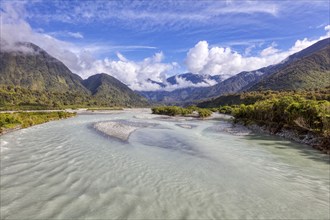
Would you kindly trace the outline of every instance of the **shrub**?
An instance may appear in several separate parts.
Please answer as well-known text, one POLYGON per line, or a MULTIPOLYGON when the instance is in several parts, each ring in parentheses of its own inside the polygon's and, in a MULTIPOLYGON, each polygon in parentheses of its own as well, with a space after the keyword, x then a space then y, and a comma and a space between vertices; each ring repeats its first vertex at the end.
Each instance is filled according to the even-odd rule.
POLYGON ((212 111, 207 109, 198 109, 197 111, 200 118, 204 118, 208 117, 212 115, 212 111))

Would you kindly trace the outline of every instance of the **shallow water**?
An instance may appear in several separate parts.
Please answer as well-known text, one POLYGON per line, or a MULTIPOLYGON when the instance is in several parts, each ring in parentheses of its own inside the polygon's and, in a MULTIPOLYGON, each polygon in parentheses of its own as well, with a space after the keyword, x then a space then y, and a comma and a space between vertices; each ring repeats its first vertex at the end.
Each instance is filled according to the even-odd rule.
POLYGON ((330 219, 329 207, 330 201, 329 158, 311 148, 273 137, 253 134, 233 128, 229 122, 222 120, 195 120, 159 118, 146 111, 125 111, 121 113, 81 115, 70 119, 51 122, 7 134, 1 137, 1 187, 0 191, 1 219, 112 219, 116 218, 147 219, 315 219, 330 219), (130 135, 128 143, 101 134, 92 129, 92 123, 110 120, 138 123, 150 123, 154 125, 140 128, 130 135))

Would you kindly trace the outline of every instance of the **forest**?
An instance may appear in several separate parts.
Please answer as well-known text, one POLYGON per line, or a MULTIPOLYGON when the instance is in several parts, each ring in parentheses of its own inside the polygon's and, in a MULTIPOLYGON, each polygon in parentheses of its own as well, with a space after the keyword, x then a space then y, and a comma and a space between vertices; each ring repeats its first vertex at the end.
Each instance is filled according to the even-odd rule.
POLYGON ((127 100, 115 101, 121 98, 116 97, 112 100, 103 97, 93 96, 76 92, 56 92, 33 90, 17 86, 0 86, 0 111, 11 110, 52 110, 57 109, 80 108, 97 108, 104 107, 102 108, 121 107, 123 106, 128 107, 132 107, 130 103, 135 106, 144 106, 148 103, 140 101, 141 103, 127 100))

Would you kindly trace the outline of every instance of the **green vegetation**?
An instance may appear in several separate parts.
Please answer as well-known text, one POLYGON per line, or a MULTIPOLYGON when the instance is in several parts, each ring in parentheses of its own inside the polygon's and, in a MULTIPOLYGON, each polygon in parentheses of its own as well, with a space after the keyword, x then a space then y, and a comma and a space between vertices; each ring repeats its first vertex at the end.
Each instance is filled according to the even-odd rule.
POLYGON ((265 91, 261 91, 245 92, 238 94, 230 94, 218 97, 219 98, 212 99, 198 104, 198 107, 205 108, 217 108, 220 106, 227 106, 238 105, 243 104, 248 105, 256 103, 258 101, 266 100, 275 98, 279 98, 285 96, 296 96, 307 99, 316 100, 325 100, 330 101, 330 87, 326 87, 325 89, 313 89, 302 91, 270 91, 272 90, 265 91))
POLYGON ((66 92, 62 93, 56 92, 42 91, 32 90, 15 86, 0 86, 0 110, 36 110, 59 109, 66 108, 74 106, 90 106, 98 104, 86 94, 81 94, 73 92, 66 92))
POLYGON ((245 122, 252 121, 264 124, 269 124, 276 125, 279 129, 284 126, 299 128, 315 132, 326 136, 330 136, 330 117, 330 86, 325 89, 319 90, 319 89, 303 91, 281 91, 269 91, 249 92, 224 96, 199 104, 200 107, 213 107, 218 106, 219 113, 229 114, 233 115, 237 119, 244 120, 245 122))
POLYGON ((192 106, 185 108, 174 106, 163 106, 161 107, 156 107, 152 108, 152 113, 155 114, 165 115, 174 116, 180 115, 181 116, 192 116, 193 113, 196 112, 198 113, 198 117, 203 118, 204 118, 208 117, 212 115, 212 111, 207 109, 202 109, 195 106, 192 106))
POLYGON ((57 111, 59 112, 26 112, 4 113, 0 113, 0 134, 7 130, 13 129, 16 128, 25 128, 34 125, 43 123, 54 120, 62 119, 75 116, 77 114, 75 113, 66 112, 62 111, 57 111))
POLYGON ((244 120, 245 122, 252 121, 262 124, 273 125, 280 129, 285 126, 314 132, 326 137, 330 137, 330 101, 324 101, 308 100, 297 96, 285 96, 281 97, 257 102, 251 105, 246 105, 242 104, 232 109, 232 113, 235 118, 244 120))
POLYGON ((205 118, 211 116, 212 115, 212 111, 208 109, 198 109, 197 112, 198 112, 198 116, 201 118, 205 118))
POLYGON ((193 113, 193 109, 185 108, 174 106, 164 106, 160 107, 156 107, 152 108, 152 113, 155 114, 166 115, 173 116, 182 115, 180 116, 185 116, 193 113))
POLYGON ((253 123, 263 126, 271 132, 276 133, 285 129, 293 130, 299 135, 304 136, 308 133, 315 137, 319 140, 315 147, 321 149, 326 152, 330 152, 330 86, 323 89, 311 89, 303 91, 260 91, 246 92, 239 94, 232 94, 219 97, 215 99, 200 103, 198 106, 204 108, 217 108, 220 113, 233 115, 236 122, 240 121, 247 125, 253 123))
POLYGON ((262 126, 266 126, 271 132, 276 133, 284 128, 291 129, 296 131, 303 135, 310 131, 320 139, 319 149, 325 150, 325 152, 329 152, 330 148, 330 102, 326 100, 322 100, 308 99, 299 95, 294 95, 292 96, 279 96, 255 102, 254 104, 245 105, 245 104, 219 107, 219 113, 232 114, 235 118, 235 121, 241 121, 245 124, 255 123, 262 126))
POLYGON ((98 97, 86 94, 68 91, 63 93, 57 92, 44 91, 32 90, 16 86, 0 86, 0 111, 7 110, 44 110, 55 109, 78 108, 106 108, 115 107, 121 104, 120 106, 125 106, 130 107, 130 104, 137 106, 145 106, 147 102, 143 101, 139 102, 136 98, 134 102, 127 99, 120 101, 116 100, 108 98, 109 99, 102 99, 98 97))
POLYGON ((95 107, 94 108, 90 108, 86 109, 89 111, 93 111, 108 110, 108 111, 115 110, 124 110, 124 108, 122 107, 95 107))
POLYGON ((3 85, 20 86, 32 90, 56 92, 67 92, 69 91, 75 93, 84 94, 86 95, 90 92, 80 83, 82 79, 77 75, 73 73, 61 62, 50 55, 39 47, 31 43, 21 42, 16 45, 18 45, 34 52, 32 53, 20 53, 0 50, 0 84, 3 85))
POLYGON ((135 106, 140 107, 147 106, 148 104, 146 99, 140 95, 134 92, 124 84, 115 78, 109 75, 103 73, 101 74, 96 74, 92 76, 87 79, 82 81, 82 84, 91 92, 93 99, 103 106, 124 106, 128 107, 135 106))
POLYGON ((301 90, 319 88, 324 88, 330 85, 330 51, 329 40, 326 47, 315 52, 311 54, 308 54, 300 59, 294 60, 290 63, 269 76, 265 78, 250 88, 249 90, 301 90))

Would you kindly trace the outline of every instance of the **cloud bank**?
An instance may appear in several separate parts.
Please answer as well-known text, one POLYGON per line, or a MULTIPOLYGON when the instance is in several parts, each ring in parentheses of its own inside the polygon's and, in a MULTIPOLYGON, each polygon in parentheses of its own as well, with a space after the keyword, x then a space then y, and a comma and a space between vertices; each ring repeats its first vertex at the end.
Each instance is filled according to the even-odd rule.
MULTIPOLYGON (((225 79, 243 71, 251 71, 270 65, 277 64, 292 54, 308 47, 320 40, 330 37, 330 25, 328 25, 324 28, 327 33, 316 40, 308 40, 306 37, 302 40, 297 40, 293 46, 286 51, 282 51, 276 48, 277 45, 274 43, 260 51, 259 56, 245 56, 233 50, 229 47, 210 47, 207 41, 200 41, 192 48, 188 52, 185 62, 188 70, 195 74, 222 75, 225 79)), ((251 49, 249 46, 247 50, 251 49)))
POLYGON ((128 59, 119 53, 117 55, 119 60, 113 60, 106 58, 102 60, 98 60, 94 61, 90 67, 80 72, 84 75, 88 75, 96 73, 107 73, 115 77, 129 86, 132 90, 156 90, 160 88, 159 85, 150 82, 149 78, 154 81, 161 82, 165 81, 167 73, 173 70, 177 65, 177 63, 163 63, 164 56, 162 52, 158 52, 160 53, 155 53, 152 57, 148 57, 141 61, 132 61, 128 59))

